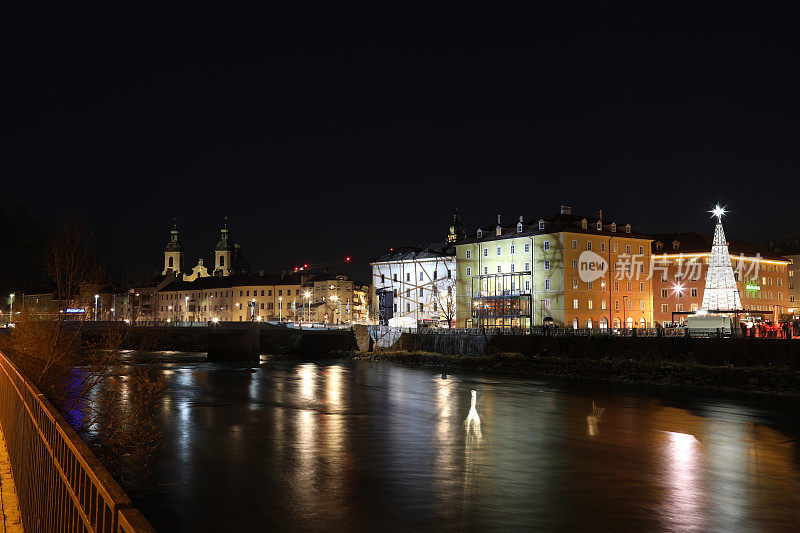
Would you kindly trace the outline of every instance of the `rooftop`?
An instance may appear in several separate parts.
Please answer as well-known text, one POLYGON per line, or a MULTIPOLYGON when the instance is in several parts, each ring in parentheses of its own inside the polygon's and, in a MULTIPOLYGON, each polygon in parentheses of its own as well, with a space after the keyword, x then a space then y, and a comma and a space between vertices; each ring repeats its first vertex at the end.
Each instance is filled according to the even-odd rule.
MULTIPOLYGON (((652 235, 653 240, 652 247, 653 254, 702 253, 710 252, 713 244, 713 236, 694 232, 678 232, 652 235), (658 244, 662 245, 660 250, 658 244)), ((767 248, 752 243, 744 240, 728 240, 729 251, 731 256, 743 255, 747 257, 754 257, 759 256, 765 259, 782 260, 786 259, 767 248)))

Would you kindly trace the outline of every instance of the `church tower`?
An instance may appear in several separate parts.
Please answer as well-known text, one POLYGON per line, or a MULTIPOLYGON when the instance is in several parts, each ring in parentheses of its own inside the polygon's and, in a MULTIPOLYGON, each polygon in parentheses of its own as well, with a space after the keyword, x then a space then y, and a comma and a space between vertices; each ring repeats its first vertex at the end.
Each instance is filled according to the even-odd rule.
POLYGON ((229 239, 229 232, 227 222, 227 217, 225 217, 224 225, 221 231, 220 241, 217 244, 215 250, 215 261, 214 276, 228 276, 232 274, 234 249, 233 245, 229 239))
POLYGON ((449 232, 447 236, 447 242, 453 244, 457 243, 465 238, 465 227, 461 222, 461 218, 460 214, 458 210, 455 210, 453 217, 453 222, 449 228, 449 232))
POLYGON ((170 239, 165 249, 164 256, 164 269, 161 275, 166 275, 171 272, 178 274, 182 272, 184 268, 184 249, 179 239, 179 232, 177 228, 177 219, 175 219, 173 226, 170 232, 170 239))

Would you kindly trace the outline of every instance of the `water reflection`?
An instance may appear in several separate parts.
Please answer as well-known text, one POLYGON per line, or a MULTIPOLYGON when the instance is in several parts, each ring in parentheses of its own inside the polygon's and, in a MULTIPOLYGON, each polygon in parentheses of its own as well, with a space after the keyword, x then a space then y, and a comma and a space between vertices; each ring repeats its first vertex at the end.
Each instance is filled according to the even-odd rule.
POLYGON ((598 435, 599 431, 599 426, 604 408, 597 408, 595 401, 592 401, 592 413, 586 417, 587 423, 587 432, 589 436, 593 437, 598 435))
POLYGON ((764 403, 679 398, 679 403, 642 394, 585 391, 536 381, 452 375, 366 362, 328 363, 269 363, 255 372, 211 364, 186 364, 170 367, 159 421, 166 441, 152 464, 152 477, 130 487, 134 498, 157 527, 164 531, 352 530, 415 529, 665 530, 680 531, 790 529, 800 522, 800 488, 796 422, 766 425, 779 411, 764 403))
POLYGON ((475 446, 479 445, 482 438, 481 429, 481 421, 476 408, 477 404, 477 393, 475 390, 471 390, 471 404, 469 412, 465 422, 468 444, 475 446))

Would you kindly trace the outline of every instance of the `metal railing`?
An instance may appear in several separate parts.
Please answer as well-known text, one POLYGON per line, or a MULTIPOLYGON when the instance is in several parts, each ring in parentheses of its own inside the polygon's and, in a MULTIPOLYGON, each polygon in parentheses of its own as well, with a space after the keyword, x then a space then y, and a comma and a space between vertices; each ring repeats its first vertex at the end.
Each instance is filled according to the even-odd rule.
POLYGON ((7 445, 25 533, 91 532, 116 533, 146 533, 155 531, 138 510, 134 509, 131 500, 65 420, 33 384, 23 377, 5 355, 0 352, 0 423, 7 445))

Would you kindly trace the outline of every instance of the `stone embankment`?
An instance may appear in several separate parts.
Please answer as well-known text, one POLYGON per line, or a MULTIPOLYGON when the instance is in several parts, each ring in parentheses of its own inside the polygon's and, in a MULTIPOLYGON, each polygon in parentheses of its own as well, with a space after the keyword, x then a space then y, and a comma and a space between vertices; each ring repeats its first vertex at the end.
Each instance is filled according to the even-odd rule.
POLYGON ((648 359, 555 357, 546 355, 535 356, 512 353, 472 356, 447 355, 423 352, 391 351, 374 352, 354 352, 350 355, 357 359, 436 368, 444 371, 463 370, 503 374, 521 377, 544 377, 575 378, 623 383, 657 385, 667 387, 722 390, 792 396, 800 396, 800 372, 792 369, 763 367, 743 367, 728 365, 704 365, 693 362, 680 362, 648 359))

